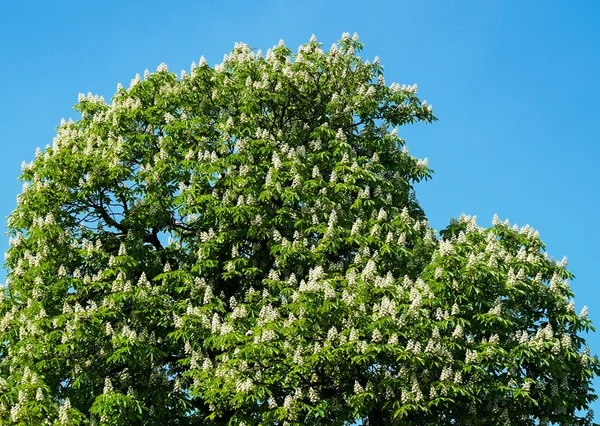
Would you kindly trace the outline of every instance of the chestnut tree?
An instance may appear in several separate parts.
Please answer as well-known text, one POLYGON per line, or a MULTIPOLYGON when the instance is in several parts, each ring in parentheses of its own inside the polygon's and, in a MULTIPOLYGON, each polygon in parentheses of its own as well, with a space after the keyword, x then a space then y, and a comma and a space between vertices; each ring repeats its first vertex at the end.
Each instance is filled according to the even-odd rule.
POLYGON ((413 185, 432 176, 427 161, 412 157, 397 129, 413 122, 435 122, 431 106, 417 97, 417 85, 386 84, 379 60, 363 61, 357 54, 363 47, 357 37, 346 34, 326 52, 314 37, 294 54, 281 42, 264 54, 240 43, 214 69, 203 60, 178 76, 161 63, 156 72, 134 77, 128 89, 119 86, 110 102, 94 95, 81 95, 75 107, 82 118, 61 123, 53 143, 22 168, 23 191, 9 220, 10 247, 6 256, 7 282, 0 294, 0 425, 349 425, 359 420, 366 425, 590 425, 593 419, 586 409, 596 397, 590 383, 599 370, 597 358, 589 353, 582 334, 592 329, 586 310, 576 314, 566 264, 549 258, 536 230, 494 220, 491 227, 481 228, 473 217, 461 216, 438 234, 431 228, 415 196, 413 185))

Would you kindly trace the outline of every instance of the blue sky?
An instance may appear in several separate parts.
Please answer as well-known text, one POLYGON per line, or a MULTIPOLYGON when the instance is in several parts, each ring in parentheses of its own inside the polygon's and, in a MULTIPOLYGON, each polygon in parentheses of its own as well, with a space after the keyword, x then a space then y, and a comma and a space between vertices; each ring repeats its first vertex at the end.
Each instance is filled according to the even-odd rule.
MULTIPOLYGON (((565 1, 410 1, 342 2, 303 0, 249 2, 235 1, 117 1, 87 2, 64 0, 59 2, 2 0, 0 18, 0 123, 4 129, 0 138, 0 216, 5 217, 14 209, 21 186, 17 181, 22 160, 32 161, 36 147, 50 144, 61 118, 78 117, 72 109, 79 92, 93 92, 110 99, 119 81, 126 85, 134 75, 165 61, 171 70, 186 69, 203 54, 211 65, 220 62, 238 40, 265 51, 281 38, 294 49, 315 33, 326 49, 345 32, 358 32, 366 47, 361 56, 371 59, 377 54, 385 68, 386 82, 418 83, 421 97, 431 103, 440 121, 399 130, 414 155, 427 158, 435 173, 433 180, 418 186, 418 196, 434 228, 440 229, 462 212, 478 216, 480 224, 488 227, 494 213, 522 226, 528 224, 539 230, 551 257, 568 256, 578 308, 588 304, 591 318, 600 326, 600 287, 596 268, 600 258, 600 246, 593 241, 600 205, 600 138, 598 133, 600 56, 600 2, 595 0, 565 1)), ((588 336, 594 353, 600 353, 600 336, 588 336)), ((7 249, 7 238, 0 238, 0 252, 7 249)), ((4 233, 5 219, 0 226, 4 233)))

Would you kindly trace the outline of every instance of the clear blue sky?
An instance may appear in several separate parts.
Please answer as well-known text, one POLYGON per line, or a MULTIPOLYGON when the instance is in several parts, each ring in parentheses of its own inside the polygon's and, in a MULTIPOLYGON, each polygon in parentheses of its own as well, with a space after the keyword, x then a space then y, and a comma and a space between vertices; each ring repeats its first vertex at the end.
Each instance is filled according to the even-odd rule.
MULTIPOLYGON (((345 32, 358 32, 366 47, 362 57, 371 59, 377 54, 385 67, 386 82, 418 83, 421 97, 431 103, 440 122, 400 130, 414 156, 428 157, 435 177, 418 188, 418 196, 434 228, 440 229, 461 212, 478 216, 480 224, 488 226, 494 213, 520 225, 530 224, 539 230, 551 256, 560 259, 567 254, 570 268, 578 278, 573 282, 578 310, 587 303, 592 319, 600 327, 600 282, 597 267, 600 263, 600 247, 593 239, 598 226, 600 202, 600 119, 600 2, 596 0, 562 1, 451 1, 313 1, 155 1, 31 1, 0 0, 0 124, 4 130, 0 139, 0 216, 5 217, 15 208, 21 160, 32 161, 36 147, 50 144, 61 118, 78 117, 72 109, 79 92, 92 92, 111 98, 119 81, 126 85, 133 76, 164 61, 176 72, 205 56, 211 65, 220 62, 238 40, 265 51, 281 38, 294 50, 314 33, 326 49, 345 32)), ((588 337, 594 353, 600 353, 600 334, 588 337)), ((7 238, 0 238, 0 252, 7 249, 7 238)))

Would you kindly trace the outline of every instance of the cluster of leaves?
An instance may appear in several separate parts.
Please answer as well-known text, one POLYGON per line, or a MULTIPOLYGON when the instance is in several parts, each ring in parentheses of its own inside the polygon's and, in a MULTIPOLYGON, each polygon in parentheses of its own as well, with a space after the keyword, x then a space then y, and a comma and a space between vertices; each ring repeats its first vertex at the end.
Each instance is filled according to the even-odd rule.
POLYGON ((575 314, 566 266, 548 258, 536 232, 496 221, 490 229, 480 228, 472 217, 462 216, 437 237, 414 196, 413 184, 431 176, 426 161, 411 157, 395 126, 435 120, 431 107, 417 98, 415 86, 386 85, 377 57, 371 64, 356 55, 363 48, 357 37, 345 36, 326 53, 314 38, 293 54, 282 42, 264 55, 241 43, 213 69, 203 59, 178 78, 162 64, 155 73, 135 77, 128 89, 119 87, 110 105, 98 96, 81 96, 76 108, 83 118, 62 123, 53 144, 23 168, 24 190, 9 221, 11 247, 7 254, 8 283, 0 297, 0 424, 33 425, 350 424, 359 418, 371 425, 406 424, 591 424, 591 418, 577 415, 596 397, 589 385, 599 370, 580 333, 592 329, 585 313, 575 314))

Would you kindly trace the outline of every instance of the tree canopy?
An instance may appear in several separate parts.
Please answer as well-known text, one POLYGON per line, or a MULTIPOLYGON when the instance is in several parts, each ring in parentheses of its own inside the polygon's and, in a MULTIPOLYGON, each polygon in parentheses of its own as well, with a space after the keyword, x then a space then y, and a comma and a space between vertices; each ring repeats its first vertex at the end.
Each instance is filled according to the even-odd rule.
POLYGON ((435 121, 431 106, 417 97, 417 85, 386 84, 378 58, 364 62, 357 54, 363 47, 357 37, 346 34, 326 52, 314 37, 294 54, 281 42, 264 54, 240 43, 213 69, 203 59, 178 77, 162 63, 155 72, 134 77, 128 89, 120 86, 109 104, 101 96, 81 95, 75 107, 82 118, 61 123, 53 143, 22 168, 23 191, 9 220, 10 247, 6 255, 7 283, 0 297, 0 425, 348 425, 360 419, 367 425, 590 425, 593 417, 585 411, 595 396, 590 382, 599 371, 598 359, 590 354, 582 334, 593 329, 586 310, 576 315, 566 262, 550 259, 536 230, 495 220, 490 228, 479 227, 474 217, 462 215, 437 235, 415 197, 414 184, 432 177, 427 161, 411 156, 397 128, 410 123, 435 121))

